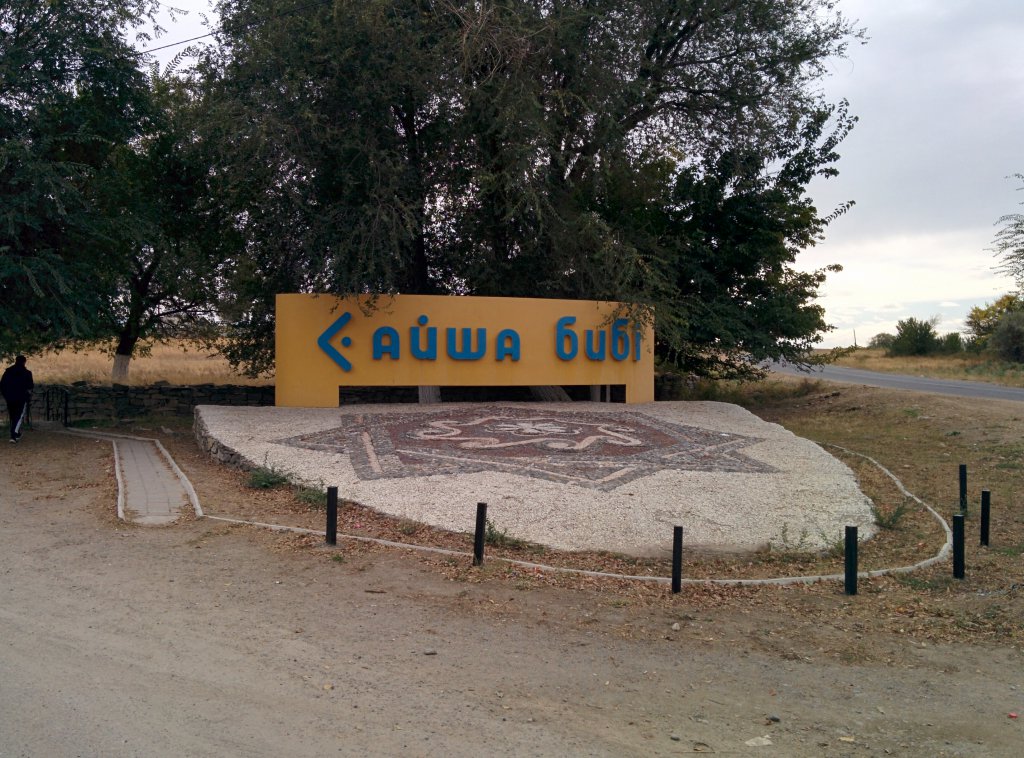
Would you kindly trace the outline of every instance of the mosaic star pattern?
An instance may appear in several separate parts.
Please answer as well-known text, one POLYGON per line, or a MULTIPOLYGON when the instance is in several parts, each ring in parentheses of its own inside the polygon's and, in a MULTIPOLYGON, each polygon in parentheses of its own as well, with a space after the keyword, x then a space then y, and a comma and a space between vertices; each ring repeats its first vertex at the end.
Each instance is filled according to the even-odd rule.
POLYGON ((741 449, 761 441, 757 438, 668 423, 634 412, 618 412, 613 417, 602 413, 487 407, 415 413, 364 413, 344 417, 340 427, 277 441, 295 447, 347 454, 361 479, 395 478, 491 471, 501 471, 606 491, 664 469, 747 473, 772 473, 775 469, 741 454, 741 449))

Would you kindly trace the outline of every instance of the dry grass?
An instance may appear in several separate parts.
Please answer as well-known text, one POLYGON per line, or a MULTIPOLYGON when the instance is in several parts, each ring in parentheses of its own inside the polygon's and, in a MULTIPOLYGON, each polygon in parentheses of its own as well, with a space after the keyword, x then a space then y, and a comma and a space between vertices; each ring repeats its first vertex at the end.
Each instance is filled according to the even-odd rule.
POLYGON ((982 355, 967 354, 963 355, 909 356, 887 357, 884 349, 858 349, 837 360, 837 365, 859 369, 933 378, 980 381, 1009 386, 1024 387, 1024 364, 1015 364, 994 360, 982 355))
MULTIPOLYGON (((493 561, 475 569, 466 557, 419 556, 416 560, 457 583, 502 583, 515 590, 573 589, 573 603, 587 602, 582 593, 612 607, 642 612, 699 608, 702 614, 719 613, 724 624, 739 623, 744 630, 739 637, 748 644, 750 618, 780 626, 768 639, 786 639, 791 647, 830 651, 841 660, 904 660, 890 640, 909 639, 919 642, 988 642, 1020 649, 1024 642, 1024 588, 1020 574, 1024 543, 1024 403, 972 400, 822 382, 812 389, 796 377, 778 381, 792 384, 749 393, 744 402, 758 415, 823 444, 835 444, 870 455, 894 472, 910 489, 949 518, 958 508, 958 463, 969 464, 967 579, 953 580, 949 561, 910 574, 862 581, 859 599, 847 599, 836 582, 787 589, 685 586, 682 595, 672 596, 665 586, 536 571, 493 561), (982 487, 993 492, 992 547, 978 548, 978 504, 982 487)), ((317 529, 323 528, 323 508, 298 501, 292 487, 255 491, 246 486, 247 474, 219 466, 197 450, 181 420, 182 432, 164 440, 189 474, 210 512, 317 529)), ((904 565, 935 554, 944 537, 929 515, 907 500, 872 465, 842 455, 891 526, 860 546, 861 569, 904 565), (899 518, 892 515, 901 505, 908 508, 899 518)), ((685 554, 684 577, 753 577, 842 572, 839 551, 814 554, 795 551, 738 556, 685 554)), ((342 532, 471 552, 471 535, 440 531, 416 522, 391 518, 352 503, 343 503, 340 516, 342 532)), ((489 546, 487 553, 555 565, 623 573, 668 575, 667 562, 606 553, 563 553, 533 545, 489 546)), ((355 564, 376 559, 385 547, 345 542, 342 560, 355 564)), ((289 546, 329 560, 319 549, 322 538, 289 536, 289 546)))
MULTIPOLYGON (((167 344, 154 346, 148 356, 134 358, 131 362, 128 383, 132 385, 146 385, 161 381, 177 385, 206 384, 262 385, 273 384, 273 377, 248 378, 233 371, 227 361, 218 354, 183 341, 176 341, 167 344)), ((100 349, 77 351, 68 350, 58 353, 50 352, 29 357, 29 365, 37 382, 51 384, 69 384, 80 380, 99 385, 110 385, 113 358, 100 349)))
MULTIPOLYGON (((1021 578, 1024 533, 1024 403, 987 401, 779 378, 778 386, 728 390, 758 415, 823 444, 835 444, 873 456, 947 518, 957 510, 957 465, 969 464, 967 579, 955 581, 948 561, 908 575, 862 580, 858 597, 848 599, 837 582, 791 588, 688 586, 676 596, 663 585, 540 572, 491 560, 478 569, 465 557, 420 555, 412 560, 453 582, 536 592, 538 602, 550 598, 568 605, 611 608, 624 619, 617 632, 630 638, 663 632, 647 621, 654 613, 698 615, 721 630, 721 639, 738 648, 752 644, 789 656, 796 650, 817 651, 841 661, 876 661, 903 666, 918 660, 916 647, 926 642, 988 643, 1024 650, 1024 583, 1021 578), (992 491, 992 547, 978 547, 978 504, 982 487, 992 491)), ((249 474, 218 465, 194 444, 187 419, 134 420, 129 427, 162 439, 192 481, 209 513, 322 530, 323 504, 305 501, 292 486, 257 491, 248 486, 249 474)), ((898 519, 892 514, 907 502, 886 477, 859 459, 844 457, 891 526, 860 546, 862 569, 906 564, 934 554, 943 539, 931 519, 913 505, 898 519)), ((789 575, 841 571, 838 551, 816 554, 792 552, 725 557, 685 553, 685 577, 789 575)), ((443 532, 412 521, 391 518, 352 503, 341 504, 341 532, 471 551, 471 535, 443 532)), ((504 555, 549 564, 633 574, 668 575, 666 562, 605 553, 564 553, 531 545, 490 546, 488 556, 504 555)), ((313 560, 334 561, 343 569, 357 571, 391 551, 378 545, 346 542, 338 551, 323 551, 321 536, 275 535, 264 538, 277 549, 306 552, 313 560)))

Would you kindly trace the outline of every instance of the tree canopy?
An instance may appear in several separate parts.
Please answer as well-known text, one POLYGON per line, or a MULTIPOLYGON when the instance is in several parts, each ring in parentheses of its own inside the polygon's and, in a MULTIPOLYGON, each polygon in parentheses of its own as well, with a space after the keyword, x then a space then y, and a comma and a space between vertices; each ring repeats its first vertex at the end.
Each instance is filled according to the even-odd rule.
POLYGON ((189 77, 146 76, 123 31, 154 11, 156 0, 9 0, 0 10, 0 353, 114 338, 122 358, 147 334, 219 323, 226 330, 228 359, 253 374, 272 368, 275 292, 470 294, 604 299, 632 303, 631 318, 656 320, 659 357, 705 376, 748 376, 766 357, 803 363, 827 326, 814 297, 830 269, 800 272, 794 261, 848 205, 821 214, 805 194, 812 177, 834 175, 838 146, 855 122, 843 103, 828 103, 818 87, 829 61, 862 35, 825 0, 326 0, 220 0, 217 38, 189 77))
POLYGON ((86 187, 114 147, 133 138, 147 119, 137 53, 123 40, 122 29, 150 13, 156 4, 151 0, 9 0, 0 6, 0 276, 0 352, 7 353, 63 343, 70 339, 93 336, 100 307, 96 260, 87 253, 98 233, 96 216, 87 199, 86 187))
MULTIPOLYGON (((1024 214, 1006 214, 996 222, 1002 226, 995 238, 995 252, 1003 258, 1001 269, 1013 277, 1020 292, 1024 292, 1024 214)), ((1014 177, 1024 182, 1024 174, 1016 174, 1014 177)), ((1024 190, 1023 186, 1018 190, 1024 190)))
POLYGON ((826 103, 816 85, 831 57, 841 55, 859 33, 825 0, 510 0, 503 3, 448 0, 345 0, 298 7, 289 0, 222 0, 217 44, 201 66, 208 83, 202 131, 214 151, 216 193, 239 238, 224 309, 233 339, 228 356, 253 372, 267 369, 272 359, 273 292, 287 291, 443 293, 610 299, 639 304, 634 318, 656 317, 660 355, 704 373, 737 376, 765 357, 804 361, 827 324, 813 299, 827 272, 800 273, 792 266, 798 251, 818 240, 834 213, 822 216, 803 192, 811 177, 835 173, 836 147, 854 123, 844 106, 826 103))
POLYGON ((966 326, 976 348, 982 349, 988 346, 988 341, 999 323, 1007 314, 1024 311, 1024 300, 1018 295, 1010 293, 1002 296, 991 303, 987 303, 983 306, 976 306, 972 307, 966 319, 966 326))
POLYGON ((170 71, 161 74, 155 63, 150 72, 148 93, 152 118, 144 131, 132 143, 118 146, 97 172, 92 199, 104 226, 95 255, 105 257, 103 311, 99 324, 101 340, 108 341, 115 356, 113 381, 126 381, 129 362, 138 346, 173 337, 213 340, 219 332, 217 304, 222 292, 221 271, 233 255, 232 232, 221 225, 222 217, 209 186, 209 161, 202 142, 196 138, 194 123, 196 100, 193 82, 170 71))

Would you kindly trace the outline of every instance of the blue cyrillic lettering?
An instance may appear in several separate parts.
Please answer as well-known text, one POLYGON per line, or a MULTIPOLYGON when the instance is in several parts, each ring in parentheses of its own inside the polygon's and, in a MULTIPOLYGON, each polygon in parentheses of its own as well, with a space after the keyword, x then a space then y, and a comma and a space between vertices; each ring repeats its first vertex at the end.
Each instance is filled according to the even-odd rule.
POLYGON ((628 319, 617 319, 612 323, 611 334, 611 354, 613 359, 617 361, 625 360, 629 355, 629 336, 624 327, 628 325, 628 319))
POLYGON ((576 322, 576 318, 567 316, 559 319, 556 326, 556 354, 561 360, 568 361, 574 359, 578 351, 578 337, 576 333, 568 328, 576 322), (568 349, 566 346, 566 341, 568 341, 568 349))
POLYGON ((392 360, 400 360, 400 336, 396 329, 385 326, 379 328, 373 333, 372 344, 372 355, 374 360, 380 360, 385 354, 389 355, 392 360))
POLYGON ((508 355, 514 362, 520 360, 520 337, 516 331, 511 329, 504 329, 498 333, 495 346, 495 357, 496 361, 502 361, 508 355))
POLYGON ((483 357, 486 352, 486 328, 476 328, 477 338, 477 346, 475 351, 472 347, 472 328, 462 328, 462 348, 458 349, 456 334, 458 330, 454 328, 447 328, 447 355, 454 360, 478 360, 483 357))
POLYGON ((437 356, 437 331, 436 327, 430 327, 425 330, 427 334, 427 346, 424 350, 421 346, 420 338, 421 328, 427 325, 428 319, 427 315, 421 315, 417 321, 420 326, 410 327, 410 351, 414 358, 425 360, 436 360, 437 356))
POLYGON ((586 330, 585 349, 586 354, 589 359, 597 361, 603 361, 606 357, 606 347, 607 335, 605 331, 601 330, 596 330, 597 343, 596 347, 594 344, 595 330, 586 330))

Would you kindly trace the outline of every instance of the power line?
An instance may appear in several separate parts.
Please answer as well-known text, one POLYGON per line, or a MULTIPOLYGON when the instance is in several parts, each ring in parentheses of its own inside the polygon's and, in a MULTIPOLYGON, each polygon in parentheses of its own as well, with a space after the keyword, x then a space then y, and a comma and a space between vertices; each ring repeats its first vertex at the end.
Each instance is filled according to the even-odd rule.
MULTIPOLYGON (((318 0, 318 2, 310 3, 287 10, 271 16, 254 21, 240 28, 244 29, 250 28, 309 9, 332 4, 335 0, 318 0)), ((219 31, 223 31, 223 26, 216 31, 179 41, 139 51, 134 51, 139 55, 143 55, 190 43, 199 40, 216 35, 219 31)))
POLYGON ((143 55, 185 44, 209 37, 213 36, 218 32, 211 32, 206 34, 191 38, 171 43, 153 48, 148 48, 144 50, 140 50, 134 51, 139 55, 143 55))

